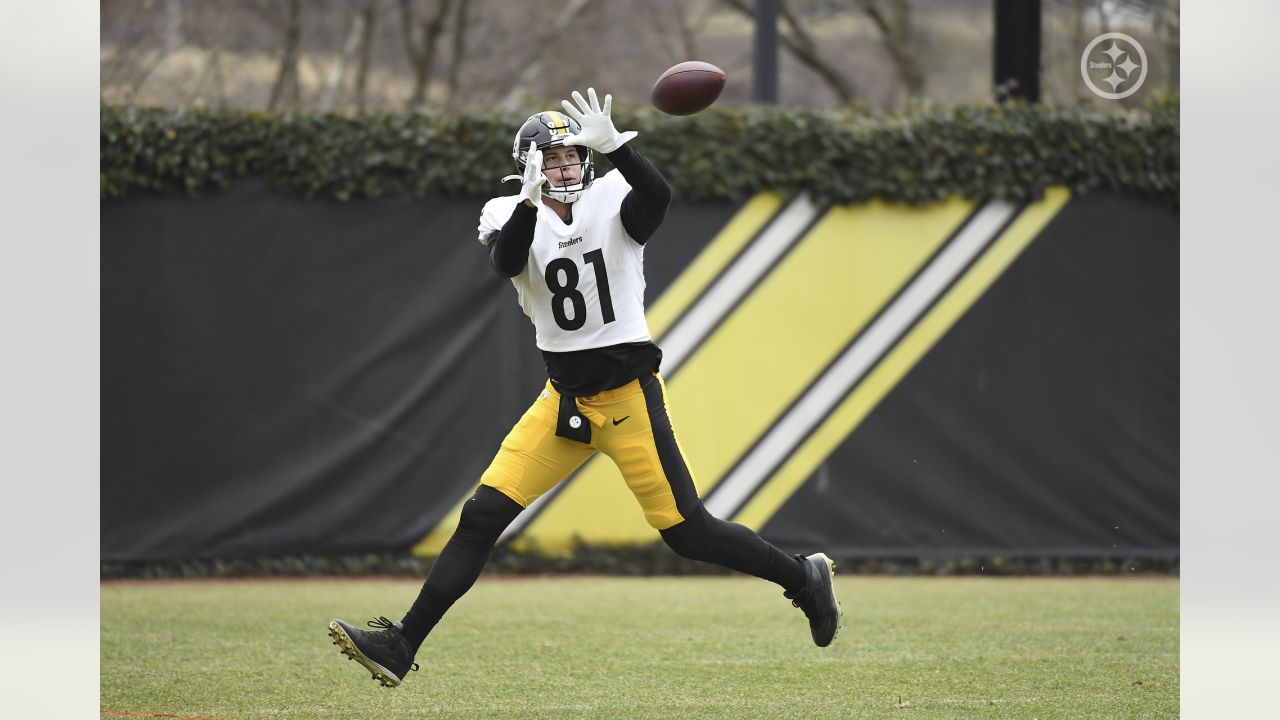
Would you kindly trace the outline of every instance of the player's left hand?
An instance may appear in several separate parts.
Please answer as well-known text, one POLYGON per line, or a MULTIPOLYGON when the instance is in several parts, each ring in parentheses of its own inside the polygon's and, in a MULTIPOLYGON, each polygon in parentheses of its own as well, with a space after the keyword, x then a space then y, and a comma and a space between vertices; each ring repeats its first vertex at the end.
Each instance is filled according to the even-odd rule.
POLYGON ((542 168, 543 164, 543 152, 537 148, 536 142, 531 140, 525 159, 525 167, 522 175, 509 175, 502 178, 502 183, 511 180, 518 180, 522 182, 522 189, 519 196, 522 202, 531 207, 542 207, 541 195, 543 186, 547 183, 548 178, 542 168))
POLYGON ((603 153, 613 152, 638 135, 636 131, 619 133, 615 127, 611 118, 611 95, 606 93, 603 109, 599 102, 594 88, 588 88, 589 103, 577 90, 572 93, 572 98, 577 103, 576 107, 567 100, 561 102, 565 111, 581 125, 581 132, 564 139, 563 145, 583 145, 603 153))

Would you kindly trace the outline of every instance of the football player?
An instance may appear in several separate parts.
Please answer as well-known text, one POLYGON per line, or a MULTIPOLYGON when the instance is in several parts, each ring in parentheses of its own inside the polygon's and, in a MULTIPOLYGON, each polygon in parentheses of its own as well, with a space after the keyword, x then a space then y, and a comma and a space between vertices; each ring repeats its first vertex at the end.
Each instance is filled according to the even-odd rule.
POLYGON ((615 462, 649 522, 672 550, 683 557, 714 563, 777 583, 808 618, 814 643, 829 646, 839 628, 840 610, 833 590, 833 564, 824 553, 790 557, 745 526, 715 518, 703 506, 668 413, 658 347, 651 340, 644 313, 644 248, 666 216, 672 193, 663 176, 629 143, 638 133, 617 131, 611 118, 611 95, 601 105, 593 88, 585 98, 576 90, 561 112, 549 111, 531 115, 517 131, 512 152, 521 173, 503 179, 521 181, 520 193, 491 199, 482 210, 478 230, 494 270, 513 283, 521 306, 532 322, 549 378, 541 393, 501 444, 477 491, 464 505, 458 527, 432 567, 417 599, 399 623, 382 617, 368 623, 375 631, 362 630, 338 619, 329 623, 330 633, 340 650, 366 667, 385 686, 396 687, 411 667, 420 645, 448 609, 474 584, 500 534, 518 514, 599 451, 615 462), (603 153, 616 168, 597 179, 593 164, 594 153, 603 153))

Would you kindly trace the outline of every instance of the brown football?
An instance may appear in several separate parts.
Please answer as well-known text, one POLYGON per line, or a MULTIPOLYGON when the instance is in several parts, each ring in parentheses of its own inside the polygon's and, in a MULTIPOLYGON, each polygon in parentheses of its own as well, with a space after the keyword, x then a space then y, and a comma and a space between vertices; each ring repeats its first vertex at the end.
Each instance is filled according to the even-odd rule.
POLYGON ((725 72, 717 66, 701 61, 686 61, 669 68, 656 81, 651 92, 651 102, 658 109, 668 114, 680 116, 692 115, 709 107, 719 96, 726 82, 725 72))

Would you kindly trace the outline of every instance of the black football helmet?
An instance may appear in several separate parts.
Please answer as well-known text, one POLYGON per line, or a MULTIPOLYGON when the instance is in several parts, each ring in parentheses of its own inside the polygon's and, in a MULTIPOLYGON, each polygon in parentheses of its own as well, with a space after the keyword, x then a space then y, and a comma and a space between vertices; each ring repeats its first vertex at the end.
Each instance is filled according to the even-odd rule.
MULTIPOLYGON (((512 154, 516 161, 518 171, 523 172, 530 142, 534 142, 539 150, 565 146, 562 139, 581 132, 581 125, 570 116, 557 111, 544 111, 531 116, 522 124, 515 137, 512 154)), ((581 181, 564 187, 555 187, 550 181, 544 185, 542 192, 555 200, 565 203, 574 203, 590 185, 594 178, 591 149, 577 144, 581 181)))

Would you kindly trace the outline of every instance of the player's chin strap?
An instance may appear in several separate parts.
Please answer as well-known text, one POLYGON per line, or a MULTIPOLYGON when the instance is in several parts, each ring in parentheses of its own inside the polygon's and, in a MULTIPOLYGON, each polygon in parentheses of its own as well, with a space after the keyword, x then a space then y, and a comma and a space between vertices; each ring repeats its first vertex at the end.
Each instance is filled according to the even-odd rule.
MULTIPOLYGON (((581 182, 575 184, 581 186, 576 190, 564 190, 556 187, 548 183, 543 186, 540 193, 565 204, 571 204, 581 197, 582 193, 587 189, 581 182)), ((505 182, 513 180, 520 181, 524 181, 524 176, 513 174, 502 178, 500 182, 505 182)), ((535 202, 535 204, 540 204, 540 202, 535 202)))
POLYGON ((584 191, 584 189, 570 191, 554 190, 547 190, 546 193, 549 197, 567 205, 576 202, 581 196, 584 191))

